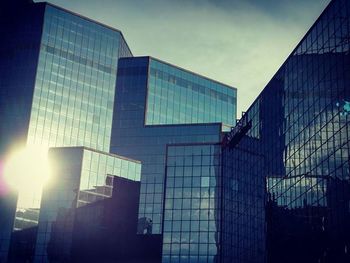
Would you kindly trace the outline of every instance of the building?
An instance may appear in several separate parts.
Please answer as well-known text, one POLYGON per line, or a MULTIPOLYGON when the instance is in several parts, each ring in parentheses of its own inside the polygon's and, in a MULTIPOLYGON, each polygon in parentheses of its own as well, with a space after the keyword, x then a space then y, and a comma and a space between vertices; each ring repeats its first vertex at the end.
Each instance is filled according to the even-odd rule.
MULTIPOLYGON (((0 11, 1 22, 0 31, 3 40, 0 44, 0 122, 8 124, 0 126, 0 164, 6 161, 11 154, 17 150, 26 147, 46 152, 49 147, 76 146, 90 147, 99 151, 109 152, 118 58, 133 55, 120 31, 48 3, 35 3, 29 0, 2 1, 0 11)), ((25 191, 19 191, 17 204, 16 221, 11 215, 0 227, 0 258, 6 257, 12 230, 18 230, 34 227, 38 222, 41 193, 41 189, 26 187, 25 191)), ((1 170, 0 179, 0 198, 5 210, 13 199, 3 186, 3 175, 1 170)))
MULTIPOLYGON (((108 212, 111 205, 114 210, 109 212, 114 214, 108 218, 115 224, 120 220, 124 222, 129 222, 130 226, 125 225, 122 229, 128 233, 136 235, 137 219, 132 220, 132 216, 137 217, 138 204, 135 200, 139 198, 139 186, 141 166, 140 162, 84 147, 56 147, 49 150, 49 161, 53 169, 50 184, 45 187, 42 197, 38 223, 15 231, 12 234, 8 262, 48 262, 52 260, 60 262, 74 261, 73 257, 77 252, 73 248, 78 247, 74 241, 78 236, 79 230, 83 223, 89 218, 95 223, 104 223, 105 218, 101 213, 101 208, 108 212)), ((120 232, 120 237, 127 238, 124 232, 120 232)), ((116 226, 112 224, 109 229, 116 226)))
POLYGON ((138 235, 136 232, 138 220, 138 210, 140 183, 120 177, 114 177, 113 184, 113 193, 111 198, 106 199, 77 208, 76 213, 76 222, 73 234, 72 255, 72 262, 97 262, 152 263, 161 261, 162 243, 161 235, 138 235))
POLYGON ((109 148, 118 58, 132 55, 120 31, 101 24, 48 3, 29 3, 17 0, 17 5, 8 7, 7 12, 3 18, 2 35, 8 41, 3 41, 0 48, 3 55, 1 61, 1 121, 13 124, 0 132, 5 136, 9 136, 9 140, 1 140, 1 150, 2 154, 7 148, 5 141, 10 145, 13 140, 22 141, 28 144, 40 144, 48 147, 82 145, 107 152, 109 148))
POLYGON ((230 142, 240 142, 236 145, 222 146, 222 159, 223 173, 222 177, 223 191, 223 203, 222 224, 224 228, 222 231, 222 254, 223 262, 266 262, 266 247, 265 243, 266 237, 265 200, 265 181, 262 173, 263 169, 263 162, 264 158, 263 153, 258 147, 259 141, 256 137, 244 135, 250 126, 250 122, 242 124, 242 119, 240 124, 234 130, 235 134, 230 142))
POLYGON ((222 178, 221 147, 221 143, 213 144, 199 143, 201 144, 169 144, 167 147, 166 170, 164 206, 163 237, 162 262, 166 263, 171 262, 221 262, 222 232, 226 227, 222 225, 227 221, 221 220, 222 216, 222 211, 223 183, 222 178))
POLYGON ((0 245, 1 261, 10 250, 9 261, 16 262, 30 261, 39 262, 115 261, 176 263, 185 262, 248 262, 252 263, 279 262, 350 262, 350 165, 349 161, 350 41, 350 2, 346 0, 333 0, 324 11, 258 97, 235 126, 237 89, 150 57, 133 57, 120 32, 47 3, 34 4, 26 1, 13 2, 9 10, 18 8, 21 19, 12 19, 9 12, 0 18, 4 25, 1 32, 5 38, 16 37, 1 44, 0 81, 0 121, 11 124, 1 131, 6 139, 0 141, 1 157, 5 154, 11 142, 25 142, 29 145, 41 145, 52 148, 49 155, 54 169, 52 180, 45 188, 40 205, 13 208, 18 196, 9 194, 1 198, 0 209, 8 215, 1 218, 0 245), (22 72, 23 79, 15 78, 13 72, 22 72), (15 100, 20 100, 19 107, 13 107, 15 100), (15 224, 10 220, 17 213, 15 224), (14 21, 14 27, 7 26, 14 21))
MULTIPOLYGON (((81 232, 85 223, 92 228, 100 224, 101 231, 110 229, 104 220, 108 220, 120 227, 122 223, 129 222, 130 226, 126 223, 122 230, 136 235, 137 222, 136 213, 139 204, 135 201, 139 196, 139 185, 141 169, 141 162, 83 147, 50 148, 49 157, 53 170, 52 183, 46 187, 43 193, 35 249, 34 262, 48 262, 52 261, 65 262, 74 262, 74 254, 84 250, 82 245, 76 239, 81 241, 78 237, 93 235, 87 231, 81 232), (112 201, 113 211, 108 211, 108 203, 112 201), (75 252, 74 247, 80 248, 75 252)), ((118 239, 127 240, 128 236, 121 233, 118 239)), ((98 256, 103 259, 103 254, 98 256)))
MULTIPOLYGON (((19 192, 15 220, 10 216, 1 231, 2 257, 6 260, 8 248, 10 252, 9 260, 15 262, 26 260, 41 262, 51 260, 66 261, 78 256, 78 250, 72 253, 74 234, 78 233, 74 227, 70 216, 76 217, 80 211, 99 209, 100 205, 105 203, 98 191, 111 191, 109 186, 104 185, 109 177, 99 170, 90 175, 100 180, 85 191, 76 187, 87 184, 84 170, 79 171, 79 163, 96 168, 105 165, 97 156, 89 160, 86 156, 90 152, 99 156, 108 156, 107 150, 134 159, 138 158, 144 163, 140 197, 138 232, 153 235, 137 236, 139 244, 143 240, 161 240, 164 173, 167 143, 220 143, 222 131, 227 131, 235 123, 236 109, 236 89, 153 58, 143 57, 134 60, 118 59, 132 55, 120 31, 114 29, 50 4, 19 0, 2 6, 5 11, 3 18, 2 35, 11 41, 4 41, 0 48, 3 55, 1 62, 1 121, 12 124, 1 132, 5 135, 1 141, 1 157, 5 158, 13 144, 47 148, 51 147, 51 155, 61 161, 56 168, 61 172, 60 181, 51 182, 56 190, 47 194, 47 188, 41 200, 41 192, 30 188, 29 193, 19 192), (111 138, 112 118, 113 114, 115 123, 113 139, 111 138), (20 101, 19 107, 14 108, 14 101, 20 101), (22 72, 21 78, 16 77, 15 72, 22 72), (19 14, 20 19, 14 19, 14 13, 19 14), (115 91, 117 77, 121 79, 115 91), (76 170, 66 174, 74 166, 76 170), (65 236, 64 240, 55 237, 65 236), (86 202, 91 204, 81 207, 86 202)), ((153 258, 163 246, 151 246, 153 252, 149 253, 153 258)), ((112 196, 103 196, 109 200, 112 196)), ((109 225, 112 230, 116 225, 109 225)))
POLYGON ((231 155, 252 160, 240 165, 234 161, 234 167, 240 175, 237 187, 250 195, 262 194, 266 184, 267 195, 257 199, 255 203, 250 203, 241 199, 244 208, 241 214, 247 216, 242 227, 248 226, 252 235, 241 235, 243 247, 258 238, 253 234, 258 228, 251 228, 253 221, 266 217, 267 229, 263 233, 266 237, 267 262, 349 262, 349 215, 349 148, 350 150, 348 103, 350 96, 350 69, 349 48, 350 2, 345 0, 333 0, 324 11, 242 118, 235 129, 223 140, 231 155), (264 206, 266 200, 267 209, 257 217, 254 212, 264 206), (244 178, 250 178, 250 184, 246 182, 244 178))
POLYGON ((1 197, 0 202, 0 210, 2 215, 0 221, 0 235, 1 239, 0 246, 0 262, 4 262, 7 258, 8 253, 10 246, 12 232, 13 226, 13 221, 16 213, 17 195, 16 193, 10 193, 5 197, 7 198, 1 197))
POLYGON ((166 145, 177 143, 220 143, 222 130, 228 130, 230 126, 234 125, 236 117, 236 89, 206 78, 151 57, 136 57, 134 58, 123 58, 119 60, 112 134, 110 151, 117 154, 142 161, 139 220, 140 224, 139 233, 148 232, 142 226, 144 222, 152 222, 152 234, 162 234, 164 184, 166 157, 166 145))
POLYGON ((350 201, 350 186, 348 181, 328 176, 319 177, 306 175, 306 176, 283 178, 267 178, 268 197, 267 214, 268 223, 267 236, 267 246, 271 252, 270 257, 270 262, 277 262, 281 260, 285 262, 313 262, 317 259, 321 259, 325 262, 345 262, 350 258, 344 249, 347 245, 349 240, 348 236, 350 228, 349 222, 350 214, 348 211, 348 205, 350 201), (298 254, 293 252, 298 250, 298 254))

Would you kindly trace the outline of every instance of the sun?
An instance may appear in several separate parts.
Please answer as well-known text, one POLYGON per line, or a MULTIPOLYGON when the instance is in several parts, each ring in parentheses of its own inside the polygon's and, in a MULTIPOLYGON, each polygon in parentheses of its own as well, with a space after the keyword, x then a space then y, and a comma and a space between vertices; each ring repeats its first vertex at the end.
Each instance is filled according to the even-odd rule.
POLYGON ((41 194, 43 187, 48 181, 50 177, 50 168, 48 158, 48 149, 46 148, 35 146, 27 146, 27 147, 15 150, 5 159, 3 171, 5 182, 9 188, 15 191, 18 191, 19 195, 18 205, 22 207, 30 207, 37 206, 40 201, 41 194))

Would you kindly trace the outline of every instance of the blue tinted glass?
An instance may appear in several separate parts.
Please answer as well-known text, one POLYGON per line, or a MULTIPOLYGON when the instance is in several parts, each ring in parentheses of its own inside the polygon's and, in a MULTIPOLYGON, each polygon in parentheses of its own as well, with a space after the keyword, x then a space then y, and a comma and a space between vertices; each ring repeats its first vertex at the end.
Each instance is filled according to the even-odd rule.
POLYGON ((231 87, 224 85, 162 62, 152 59, 150 61, 150 74, 148 84, 148 93, 146 118, 145 122, 147 125, 168 124, 211 123, 220 122, 229 127, 235 125, 236 113, 236 102, 235 89, 231 87))

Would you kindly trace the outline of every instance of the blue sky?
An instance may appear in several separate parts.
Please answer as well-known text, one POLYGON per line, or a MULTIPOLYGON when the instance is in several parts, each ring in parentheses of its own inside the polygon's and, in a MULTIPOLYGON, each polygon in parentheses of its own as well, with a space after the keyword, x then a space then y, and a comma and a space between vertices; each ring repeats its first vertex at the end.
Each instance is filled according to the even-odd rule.
POLYGON ((122 31, 132 51, 135 56, 150 55, 206 76, 236 87, 238 91, 238 118, 241 112, 246 110, 265 86, 326 6, 330 0, 51 0, 50 2, 116 28, 122 31))

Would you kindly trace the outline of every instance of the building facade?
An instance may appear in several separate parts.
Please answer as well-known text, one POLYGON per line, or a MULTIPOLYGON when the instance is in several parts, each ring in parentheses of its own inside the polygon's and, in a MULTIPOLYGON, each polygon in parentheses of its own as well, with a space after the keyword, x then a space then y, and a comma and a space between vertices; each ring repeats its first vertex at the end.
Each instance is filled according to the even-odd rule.
MULTIPOLYGON (((349 149, 350 149, 348 104, 350 93, 349 27, 350 1, 336 0, 330 3, 249 109, 232 132, 227 137, 226 145, 235 156, 245 152, 245 156, 255 159, 254 166, 259 167, 259 172, 248 168, 250 161, 243 166, 235 166, 239 173, 244 174, 246 178, 257 178, 251 181, 252 190, 262 192, 263 180, 266 180, 267 201, 266 220, 267 262, 349 262, 349 170, 349 149)), ((248 243, 257 238, 253 235, 247 235, 248 243)), ((257 204, 251 203, 248 208, 253 212, 257 204)), ((245 225, 249 225, 251 221, 246 221, 245 225)), ((255 215, 249 220, 256 220, 255 215)))
POLYGON ((350 236, 350 124, 350 58, 350 2, 346 0, 332 1, 236 125, 236 89, 151 57, 133 57, 122 35, 119 31, 49 4, 17 0, 1 11, 1 33, 7 41, 0 42, 0 121, 7 124, 0 127, 0 156, 3 160, 13 143, 52 148, 50 154, 54 171, 51 182, 42 195, 32 191, 33 201, 30 205, 21 205, 21 192, 18 198, 0 188, 1 199, 0 208, 7 215, 0 218, 0 261, 5 261, 10 249, 9 262, 32 261, 36 262, 119 261, 129 259, 133 262, 232 262, 252 263, 279 262, 349 262, 350 236), (12 16, 14 9, 20 16, 12 16))
POLYGON ((76 208, 76 214, 71 253, 71 262, 112 262, 135 263, 153 263, 161 261, 161 244, 162 240, 161 235, 138 235, 136 232, 138 221, 138 208, 140 188, 140 182, 115 176, 113 180, 113 192, 111 197, 103 200, 76 208))
MULTIPOLYGON (((1 23, 0 30, 3 40, 0 45, 0 122, 8 124, 0 126, 0 166, 8 160, 8 156, 20 148, 28 147, 47 152, 49 147, 75 146, 84 146, 105 152, 109 152, 118 61, 119 57, 133 56, 120 31, 48 3, 36 3, 24 0, 1 2, 1 23)), ((29 188, 19 191, 16 212, 16 221, 10 216, 0 229, 0 252, 6 256, 12 230, 19 230, 36 225, 38 221, 41 196, 41 190, 29 188)), ((5 171, 0 171, 0 196, 5 208, 13 199, 3 179, 5 171)))
MULTIPOLYGON (((162 232, 164 183, 166 158, 166 145, 172 143, 219 143, 221 139, 221 132, 235 123, 236 105, 236 89, 150 57, 139 57, 135 58, 124 58, 119 60, 111 146, 110 151, 117 154, 142 161, 140 203, 139 212, 140 224, 146 221, 152 223, 152 234, 158 234, 162 232)), ((141 226, 139 232, 147 232, 141 226)))
POLYGON ((223 227, 222 212, 222 204, 223 188, 222 183, 221 145, 219 144, 171 144, 167 146, 166 171, 164 206, 163 243, 162 258, 162 262, 221 262, 222 232, 223 227))
MULTIPOLYGON (((112 198, 112 194, 119 189, 113 189, 114 186, 119 187, 119 185, 113 182, 115 177, 121 178, 125 178, 132 181, 140 182, 141 164, 142 163, 118 156, 83 147, 57 147, 51 149, 49 153, 49 159, 53 168, 51 185, 46 186, 42 198, 35 249, 34 262, 49 262, 53 261, 64 262, 68 262, 72 261, 72 246, 75 229, 79 226, 84 219, 75 214, 79 211, 86 210, 85 215, 88 218, 97 218, 102 217, 98 209, 85 209, 80 207, 91 206, 95 203, 101 203, 103 200, 112 198)), ((138 191, 135 190, 129 194, 138 196, 138 191)), ((137 221, 135 218, 134 227, 135 234, 137 221)), ((124 214, 120 210, 119 214, 124 214)))

